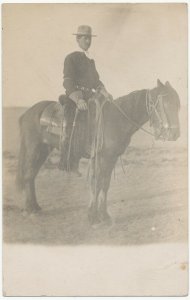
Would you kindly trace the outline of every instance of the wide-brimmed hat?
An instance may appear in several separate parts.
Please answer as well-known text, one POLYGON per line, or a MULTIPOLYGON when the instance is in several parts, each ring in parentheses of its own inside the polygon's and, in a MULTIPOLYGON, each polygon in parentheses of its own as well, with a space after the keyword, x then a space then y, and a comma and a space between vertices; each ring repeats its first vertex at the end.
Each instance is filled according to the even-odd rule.
POLYGON ((94 37, 96 37, 96 35, 93 35, 92 32, 92 28, 90 26, 86 25, 80 25, 78 28, 78 29, 77 33, 73 33, 73 35, 84 35, 94 37))

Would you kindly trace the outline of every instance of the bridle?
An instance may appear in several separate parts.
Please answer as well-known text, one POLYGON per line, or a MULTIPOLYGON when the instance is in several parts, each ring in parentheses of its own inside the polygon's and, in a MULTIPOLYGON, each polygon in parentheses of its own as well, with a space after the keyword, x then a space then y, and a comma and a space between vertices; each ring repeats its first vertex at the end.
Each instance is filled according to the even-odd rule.
POLYGON ((163 94, 158 94, 156 98, 156 101, 153 101, 153 100, 150 90, 147 90, 146 97, 146 102, 147 112, 149 116, 150 124, 151 127, 154 123, 153 118, 156 117, 159 124, 160 133, 159 138, 164 139, 163 135, 162 137, 162 132, 167 129, 170 129, 168 120, 164 107, 163 98, 169 95, 167 93, 163 94), (158 111, 158 107, 159 105, 159 109, 158 111))
MULTIPOLYGON (((169 93, 162 94, 158 94, 156 98, 156 101, 154 101, 152 96, 150 90, 147 90, 146 95, 146 107, 147 113, 149 117, 150 122, 150 126, 154 125, 153 117, 155 115, 159 123, 159 128, 160 132, 159 139, 165 140, 165 138, 163 134, 166 130, 175 129, 178 127, 176 126, 170 126, 164 106, 164 102, 163 98, 169 95, 167 94, 169 93), (159 109, 158 111, 158 107, 159 105, 159 109)), ((139 130, 143 131, 148 134, 155 137, 155 134, 145 129, 135 121, 131 119, 125 111, 114 101, 110 102, 115 106, 126 119, 134 126, 139 130)), ((107 101, 106 99, 103 103, 102 107, 103 109, 104 104, 108 102, 107 101)))
POLYGON ((156 100, 157 101, 153 101, 152 96, 150 92, 150 90, 147 90, 146 98, 146 102, 147 112, 149 116, 150 124, 151 127, 154 123, 153 118, 155 115, 157 119, 159 124, 160 135, 158 137, 163 140, 165 140, 165 138, 163 135, 164 131, 177 128, 177 126, 171 126, 169 123, 166 112, 165 113, 164 102, 164 97, 168 96, 168 93, 162 94, 158 94, 156 100), (159 106, 159 111, 158 108, 158 104, 159 106))

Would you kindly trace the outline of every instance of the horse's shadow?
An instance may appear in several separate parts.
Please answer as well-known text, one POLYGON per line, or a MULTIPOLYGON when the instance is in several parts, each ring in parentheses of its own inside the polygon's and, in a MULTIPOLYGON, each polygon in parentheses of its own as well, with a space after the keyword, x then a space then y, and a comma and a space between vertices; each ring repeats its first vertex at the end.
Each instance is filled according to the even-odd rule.
POLYGON ((25 243, 51 245, 137 245, 168 242, 177 242, 180 234, 181 238, 185 237, 185 228, 173 228, 177 218, 183 220, 184 214, 184 206, 179 207, 175 201, 172 205, 173 194, 176 191, 172 191, 162 192, 154 196, 150 194, 144 199, 143 199, 134 194, 129 200, 121 199, 110 203, 109 211, 113 219, 111 226, 105 224, 101 224, 97 226, 91 226, 87 217, 87 208, 86 203, 78 204, 75 203, 64 205, 57 203, 57 207, 44 207, 41 211, 36 214, 27 215, 23 215, 21 210, 15 206, 8 205, 4 206, 4 221, 6 225, 4 228, 4 238, 5 242, 18 243, 25 243), (168 205, 159 205, 164 203, 166 196, 168 200, 168 205), (148 201, 149 205, 145 202, 148 201))

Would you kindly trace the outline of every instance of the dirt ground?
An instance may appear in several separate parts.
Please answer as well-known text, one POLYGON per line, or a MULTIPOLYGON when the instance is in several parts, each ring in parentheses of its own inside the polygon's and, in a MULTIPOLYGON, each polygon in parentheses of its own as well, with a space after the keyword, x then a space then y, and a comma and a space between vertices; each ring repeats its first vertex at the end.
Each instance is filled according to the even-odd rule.
POLYGON ((80 169, 84 175, 80 178, 69 175, 57 169, 58 153, 54 152, 39 173, 36 183, 38 201, 42 209, 41 213, 29 217, 23 215, 21 211, 24 205, 21 195, 17 195, 14 183, 17 163, 17 156, 9 151, 4 151, 3 192, 4 196, 3 217, 4 241, 8 243, 16 243, 50 245, 136 245, 160 243, 186 242, 187 236, 187 151, 183 148, 155 147, 151 149, 129 147, 123 157, 125 168, 124 174, 119 160, 112 177, 111 184, 108 196, 108 206, 113 222, 112 226, 102 226, 97 229, 92 228, 89 223, 87 214, 90 191, 86 176, 88 164, 87 160, 81 161, 80 169))

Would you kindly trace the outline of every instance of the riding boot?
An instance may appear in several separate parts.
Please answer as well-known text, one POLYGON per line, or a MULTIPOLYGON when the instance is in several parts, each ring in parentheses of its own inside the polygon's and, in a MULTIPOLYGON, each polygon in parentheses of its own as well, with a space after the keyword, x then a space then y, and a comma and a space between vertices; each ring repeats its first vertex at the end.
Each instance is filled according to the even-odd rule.
POLYGON ((63 138, 61 142, 60 149, 60 161, 58 167, 59 169, 67 172, 71 172, 76 174, 77 176, 81 176, 80 172, 78 170, 79 164, 79 160, 78 160, 74 157, 72 145, 71 135, 73 128, 73 123, 70 121, 66 121, 65 119, 65 124, 64 124, 62 136, 63 138))
POLYGON ((94 103, 91 103, 89 113, 87 122, 88 124, 88 129, 86 133, 86 140, 84 152, 83 157, 89 159, 93 156, 93 149, 95 136, 96 126, 96 107, 94 103))
POLYGON ((63 140, 64 141, 61 141, 60 157, 60 161, 58 167, 60 170, 64 170, 67 171, 68 167, 67 159, 68 157, 69 140, 69 138, 65 136, 63 140))
POLYGON ((87 159, 90 159, 92 157, 93 153, 94 138, 95 138, 94 128, 92 129, 90 129, 92 130, 88 132, 86 139, 86 141, 84 149, 83 157, 87 159))

